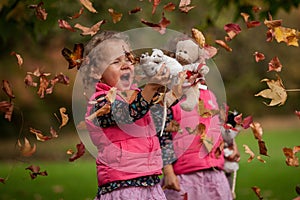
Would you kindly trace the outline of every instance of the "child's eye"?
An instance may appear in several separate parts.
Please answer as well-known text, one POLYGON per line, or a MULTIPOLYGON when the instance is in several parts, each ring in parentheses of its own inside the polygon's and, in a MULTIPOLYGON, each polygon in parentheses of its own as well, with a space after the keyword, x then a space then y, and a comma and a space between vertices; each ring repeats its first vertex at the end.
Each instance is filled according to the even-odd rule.
POLYGON ((121 62, 118 60, 113 61, 111 64, 117 64, 121 62))

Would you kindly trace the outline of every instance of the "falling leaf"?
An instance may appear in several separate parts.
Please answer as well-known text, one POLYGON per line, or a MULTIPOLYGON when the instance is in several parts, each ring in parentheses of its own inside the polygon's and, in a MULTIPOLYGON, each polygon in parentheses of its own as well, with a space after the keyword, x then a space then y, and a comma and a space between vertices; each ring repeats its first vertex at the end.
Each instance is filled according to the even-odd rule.
POLYGON ((256 186, 254 186, 250 188, 255 192, 255 193, 257 197, 261 200, 263 199, 263 198, 260 193, 261 191, 262 190, 258 187, 256 186))
POLYGON ((31 75, 29 74, 27 74, 24 80, 25 84, 28 86, 37 87, 38 83, 33 81, 33 79, 31 75))
POLYGON ((76 32, 76 31, 67 21, 60 19, 58 21, 59 26, 61 29, 65 29, 71 31, 72 32, 76 32))
POLYGON ((262 155, 268 156, 267 149, 264 141, 263 140, 259 140, 258 142, 259 148, 259 153, 262 155))
POLYGON ((245 148, 245 153, 249 154, 250 157, 248 158, 247 162, 251 162, 255 157, 255 154, 253 152, 247 145, 243 144, 244 150, 245 148))
POLYGON ((122 13, 118 13, 111 8, 109 8, 108 11, 111 16, 113 20, 113 22, 114 24, 118 22, 122 19, 123 14, 122 13))
POLYGON ((295 113, 298 117, 300 120, 300 111, 297 111, 296 109, 295 113))
POLYGON ((261 124, 258 122, 252 122, 250 125, 251 128, 254 135, 255 139, 260 140, 262 140, 263 130, 261 124))
POLYGON ((91 12, 93 13, 97 13, 96 9, 93 7, 92 2, 89 1, 91 0, 80 0, 80 3, 91 12))
POLYGON ((10 81, 5 80, 2 80, 2 89, 5 93, 10 99, 14 99, 15 97, 15 95, 13 93, 12 88, 9 82, 10 81))
POLYGON ((282 105, 286 102, 287 98, 287 93, 279 76, 277 74, 277 80, 273 80, 265 79, 261 80, 261 82, 266 82, 269 87, 269 89, 266 89, 254 95, 257 96, 262 96, 262 97, 271 99, 271 101, 269 104, 265 104, 269 106, 282 105))
POLYGON ((165 34, 166 28, 170 23, 171 22, 164 17, 164 12, 162 18, 158 24, 155 24, 147 21, 143 19, 141 19, 141 22, 146 25, 151 27, 155 30, 159 32, 161 34, 165 34))
POLYGON ((108 91, 108 93, 106 95, 105 99, 106 97, 106 99, 109 103, 113 103, 115 101, 117 92, 117 88, 113 87, 108 91))
POLYGON ((92 27, 89 28, 89 27, 82 26, 82 25, 78 23, 77 24, 76 23, 74 27, 81 30, 82 31, 81 35, 89 35, 93 36, 94 35, 100 30, 100 26, 106 22, 105 20, 102 20, 100 21, 92 26, 92 27))
POLYGON ((241 29, 239 25, 234 23, 228 23, 230 24, 226 24, 224 27, 224 31, 225 30, 229 38, 227 41, 230 41, 231 40, 238 35, 241 31, 241 29))
POLYGON ((266 28, 273 29, 276 27, 280 27, 282 24, 282 20, 269 20, 265 19, 264 22, 264 24, 268 27, 266 28))
POLYGON ((200 123, 193 129, 190 127, 185 127, 185 128, 189 134, 201 135, 205 134, 206 128, 205 124, 201 123, 200 123))
POLYGON ((265 163, 267 162, 265 160, 261 158, 262 157, 258 155, 256 158, 257 158, 260 162, 265 163))
POLYGON ((78 13, 76 13, 72 16, 68 18, 70 19, 76 19, 80 17, 83 13, 84 11, 84 7, 81 7, 81 8, 78 13))
POLYGON ((52 137, 53 138, 57 138, 58 136, 57 132, 51 125, 50 129, 50 133, 52 137))
POLYGON ((47 18, 48 13, 47 13, 45 9, 41 7, 45 4, 41 1, 39 4, 35 5, 30 5, 29 8, 34 9, 35 9, 35 13, 38 19, 42 20, 46 20, 47 18))
POLYGON ((175 10, 176 7, 174 3, 170 2, 168 4, 164 5, 163 9, 167 11, 171 11, 170 12, 175 10))
POLYGON ((42 176, 46 176, 48 175, 46 171, 40 172, 40 167, 35 165, 32 165, 24 169, 29 170, 32 172, 30 173, 31 179, 35 179, 38 175, 42 176))
POLYGON ((76 145, 77 151, 76 153, 72 155, 69 159, 70 162, 72 162, 84 155, 85 151, 85 147, 83 143, 81 141, 80 143, 76 145))
POLYGON ((47 78, 45 77, 47 76, 41 75, 39 81, 39 88, 37 92, 37 94, 41 97, 39 98, 44 98, 46 91, 49 85, 49 82, 47 78))
POLYGON ((243 17, 244 21, 244 22, 248 22, 250 15, 246 13, 243 12, 239 14, 243 17))
POLYGON ((80 130, 86 130, 87 129, 85 121, 80 121, 76 126, 77 129, 80 130))
POLYGON ((276 56, 269 62, 268 67, 269 65, 269 70, 267 71, 273 71, 280 72, 282 68, 282 65, 278 57, 276 56))
POLYGON ((128 12, 129 15, 134 14, 143 10, 142 9, 141 7, 137 7, 133 9, 128 12))
POLYGON ((12 102, 9 107, 8 108, 8 109, 5 113, 5 114, 4 118, 8 120, 10 123, 13 111, 14 105, 12 102))
MULTIPOLYGON (((151 14, 152 12, 152 16, 156 11, 156 9, 159 4, 160 4, 161 0, 153 0, 152 10, 151 14)), ((150 1, 151 1, 152 0, 150 0, 150 1)))
POLYGON ((182 12, 187 13, 192 9, 196 7, 197 6, 191 6, 190 3, 191 5, 191 0, 180 0, 179 6, 179 10, 182 12))
POLYGON ((12 53, 11 51, 11 55, 16 56, 19 67, 20 65, 20 68, 23 63, 23 59, 20 54, 17 54, 17 53, 13 51, 12 53))
POLYGON ((75 154, 73 153, 75 152, 71 149, 69 149, 65 152, 69 155, 75 154))
POLYGON ((29 130, 32 134, 36 135, 37 140, 44 142, 45 141, 52 139, 52 137, 47 136, 43 135, 42 131, 35 129, 30 127, 29 130))
POLYGON ((222 47, 227 51, 231 52, 232 51, 232 47, 231 49, 223 40, 215 40, 215 43, 222 47))
POLYGON ((60 111, 61 119, 61 125, 59 126, 59 130, 60 129, 66 125, 68 123, 69 119, 68 114, 66 114, 66 108, 64 107, 62 107, 58 110, 60 111))
POLYGON ((298 47, 300 45, 298 44, 297 31, 294 29, 288 28, 280 26, 274 28, 274 36, 277 42, 284 42, 289 46, 294 46, 298 47))
POLYGON ((192 28, 191 33, 192 31, 192 36, 195 40, 199 46, 203 48, 204 47, 206 43, 205 38, 202 32, 199 30, 195 28, 192 28))
POLYGON ((285 147, 283 148, 283 152, 286 157, 286 164, 289 166, 293 166, 298 167, 299 165, 299 160, 297 156, 295 155, 299 150, 299 146, 295 146, 297 147, 292 148, 294 149, 285 147))
POLYGON ((166 132, 181 132, 180 129, 180 125, 177 121, 173 120, 171 120, 167 127, 165 129, 166 132))
POLYGON ((17 144, 20 150, 21 154, 22 155, 26 157, 29 157, 33 155, 36 151, 36 147, 35 143, 32 147, 31 145, 27 138, 25 136, 24 139, 24 144, 23 146, 19 140, 18 139, 17 144))
POLYGON ((86 117, 87 120, 92 120, 97 117, 100 116, 102 116, 109 113, 111 108, 111 105, 109 104, 105 104, 105 105, 90 115, 91 116, 86 117))
POLYGON ((262 53, 256 52, 253 54, 255 57, 255 61, 257 62, 261 61, 265 59, 265 55, 262 53))
POLYGON ((257 27, 261 25, 262 24, 258 21, 248 21, 250 22, 246 22, 246 25, 248 29, 251 28, 257 27))
POLYGON ((83 61, 83 57, 84 47, 82 43, 77 43, 79 44, 74 44, 74 47, 72 52, 69 48, 64 48, 61 53, 62 53, 63 57, 68 61, 69 65, 68 69, 73 69, 71 68, 77 67, 77 69, 79 69, 83 61))

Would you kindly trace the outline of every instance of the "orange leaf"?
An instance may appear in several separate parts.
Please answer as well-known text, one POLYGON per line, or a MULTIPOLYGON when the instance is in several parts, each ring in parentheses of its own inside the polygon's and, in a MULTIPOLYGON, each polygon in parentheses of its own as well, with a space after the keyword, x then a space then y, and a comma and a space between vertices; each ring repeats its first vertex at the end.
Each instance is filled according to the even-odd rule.
POLYGON ((113 22, 114 24, 118 22, 122 19, 123 14, 122 13, 118 13, 116 12, 111 8, 109 9, 108 10, 108 11, 111 16, 113 20, 113 22))
POLYGON ((48 140, 52 139, 51 137, 43 135, 42 131, 35 129, 30 127, 29 130, 31 133, 36 135, 36 139, 43 142, 48 140))
POLYGON ((255 154, 253 152, 247 145, 243 144, 244 150, 245 148, 245 153, 249 154, 250 156, 247 161, 248 162, 250 162, 255 158, 255 154))
POLYGON ((9 81, 5 80, 2 80, 2 89, 5 93, 10 99, 14 99, 15 97, 15 95, 14 95, 10 84, 9 81))
POLYGON ((161 0, 153 0, 152 12, 152 16, 154 14, 158 5, 160 4, 161 0))
POLYGON ((71 68, 77 67, 77 69, 79 69, 83 61, 83 57, 84 47, 82 43, 77 43, 79 44, 74 44, 74 47, 72 52, 69 48, 64 48, 61 53, 62 53, 63 57, 68 61, 69 65, 68 69, 73 69, 71 68))
POLYGON ((78 23, 74 25, 74 27, 81 30, 82 31, 81 35, 89 35, 93 36, 94 35, 100 30, 100 26, 106 22, 105 20, 102 20, 98 22, 91 27, 90 28, 88 27, 82 26, 82 25, 78 23))
POLYGON ((37 92, 37 94, 41 97, 39 98, 44 98, 44 96, 49 84, 49 82, 46 77, 47 76, 41 75, 39 81, 39 88, 37 92))
POLYGON ((18 64, 20 67, 23 63, 23 59, 20 54, 17 54, 17 53, 13 51, 12 53, 11 51, 11 55, 16 56, 18 63, 18 64))
POLYGON ((205 43, 205 38, 202 32, 195 28, 192 28, 191 33, 192 31, 192 36, 195 40, 199 46, 203 48, 205 46, 206 42, 205 43))
POLYGON ((164 5, 163 9, 167 11, 171 11, 170 12, 175 10, 176 7, 174 3, 170 2, 168 4, 164 5))
POLYGON ((167 127, 166 127, 165 131, 168 132, 181 132, 180 128, 180 124, 176 121, 175 120, 171 120, 167 127))
POLYGON ((92 120, 96 117, 104 115, 109 113, 111 108, 110 104, 105 104, 105 105, 90 115, 91 116, 86 117, 87 120, 92 120))
POLYGON ((83 13, 84 11, 84 7, 81 7, 81 8, 78 13, 76 13, 72 16, 68 18, 70 19, 76 19, 80 17, 83 13))
POLYGON ((80 3, 91 12, 93 13, 97 13, 96 9, 93 7, 92 2, 89 1, 91 0, 80 0, 80 3))
POLYGON ((227 51, 231 52, 233 50, 222 40, 215 40, 215 43, 222 47, 227 51))
POLYGON ((260 123, 258 122, 252 122, 250 125, 251 128, 254 135, 255 139, 260 140, 258 141, 262 140, 263 130, 260 123))
POLYGON ((294 46, 298 47, 300 45, 298 44, 297 31, 295 29, 287 28, 279 26, 274 28, 274 35, 277 42, 284 42, 289 46, 294 46))
POLYGON ((60 28, 63 29, 70 30, 68 31, 75 32, 76 31, 67 21, 60 19, 59 18, 58 23, 60 28))
POLYGON ((294 150, 294 149, 284 147, 283 150, 283 152, 286 157, 286 164, 289 166, 293 166, 298 167, 299 165, 299 161, 298 156, 297 158, 295 154, 297 153, 294 150))
POLYGON ((66 108, 65 107, 62 107, 58 110, 60 111, 61 119, 61 125, 59 126, 59 130, 60 129, 68 123, 69 119, 68 114, 64 113, 66 112, 66 108))
POLYGON ((261 191, 259 187, 255 186, 251 187, 252 189, 260 200, 264 199, 263 198, 260 193, 261 191))
POLYGON ((35 143, 32 147, 31 145, 27 138, 25 136, 24 139, 24 144, 23 146, 19 140, 18 139, 17 144, 20 150, 21 154, 22 155, 26 157, 32 156, 36 151, 36 147, 35 143))

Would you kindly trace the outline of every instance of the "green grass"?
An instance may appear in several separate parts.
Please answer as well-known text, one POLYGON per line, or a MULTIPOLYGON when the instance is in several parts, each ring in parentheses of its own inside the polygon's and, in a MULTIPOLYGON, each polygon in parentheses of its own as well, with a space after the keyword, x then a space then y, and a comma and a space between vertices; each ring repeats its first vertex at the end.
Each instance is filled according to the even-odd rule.
MULTIPOLYGON (((28 163, 17 161, 13 163, 0 161, 0 177, 5 178, 8 174, 8 178, 5 184, 0 184, 0 199, 6 200, 19 199, 54 200, 52 199, 77 200, 85 200, 94 198, 97 188, 97 184, 95 172, 95 164, 93 160, 86 156, 71 163, 66 160, 48 161, 37 161, 28 163), (42 171, 46 170, 49 176, 39 176, 32 181, 29 175, 29 170, 24 169, 32 164, 39 165, 42 171)), ((243 144, 247 144, 258 156, 258 147, 257 142, 250 131, 244 131, 237 137, 237 141, 241 155, 240 168, 237 175, 237 181, 236 194, 238 200, 256 200, 258 199, 250 187, 255 186, 259 187, 264 200, 290 200, 297 196, 295 189, 296 185, 300 183, 300 168, 287 166, 285 163, 285 157, 282 151, 282 147, 291 147, 300 145, 300 130, 290 130, 288 131, 268 131, 264 133, 263 138, 268 149, 269 157, 262 156, 266 161, 266 163, 262 163, 256 159, 249 163, 247 161, 249 156, 244 151, 243 144)))

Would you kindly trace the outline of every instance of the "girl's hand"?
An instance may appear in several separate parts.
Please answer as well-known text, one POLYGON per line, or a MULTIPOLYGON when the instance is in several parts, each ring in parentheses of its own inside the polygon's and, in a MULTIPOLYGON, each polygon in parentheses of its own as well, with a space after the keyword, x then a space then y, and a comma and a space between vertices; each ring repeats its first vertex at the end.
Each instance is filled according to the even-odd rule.
POLYGON ((173 170, 173 166, 171 165, 167 165, 163 168, 164 174, 164 184, 162 188, 163 190, 166 189, 171 189, 176 191, 180 191, 181 190, 180 187, 179 181, 173 170))
POLYGON ((162 65, 162 66, 155 76, 151 77, 148 82, 148 84, 152 84, 158 86, 156 87, 166 86, 170 81, 170 69, 165 66, 165 64, 162 65))

